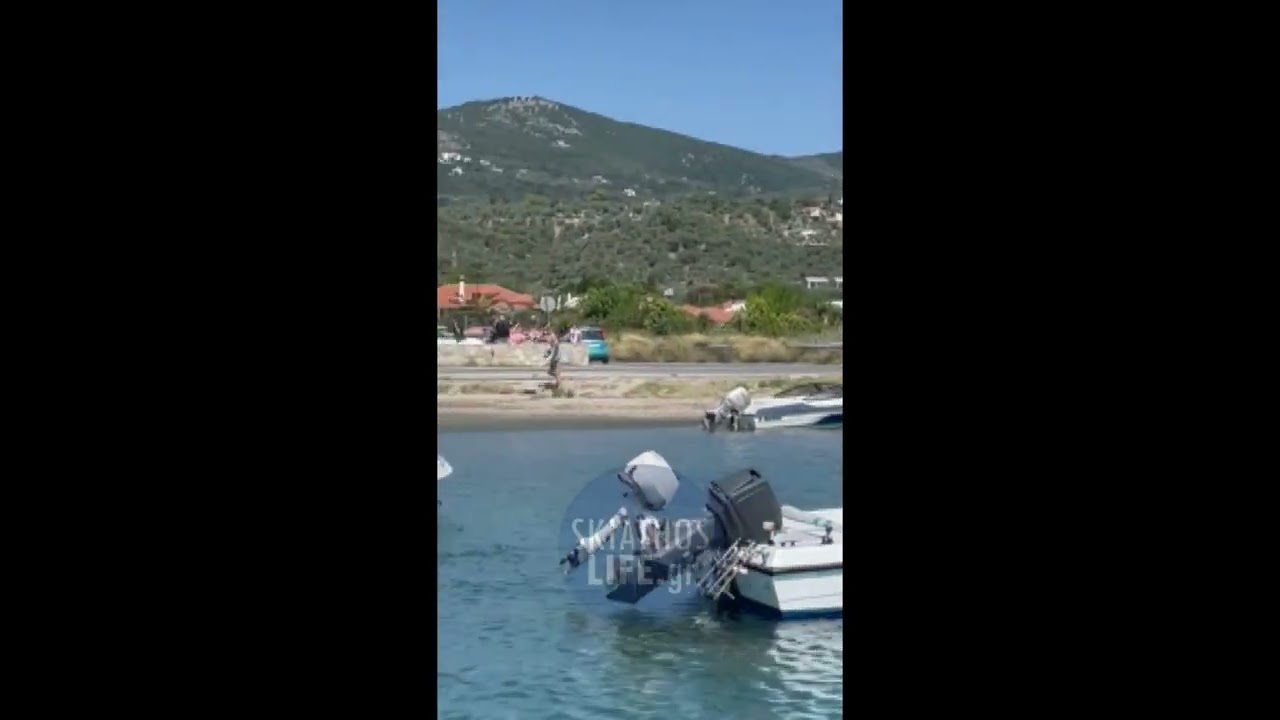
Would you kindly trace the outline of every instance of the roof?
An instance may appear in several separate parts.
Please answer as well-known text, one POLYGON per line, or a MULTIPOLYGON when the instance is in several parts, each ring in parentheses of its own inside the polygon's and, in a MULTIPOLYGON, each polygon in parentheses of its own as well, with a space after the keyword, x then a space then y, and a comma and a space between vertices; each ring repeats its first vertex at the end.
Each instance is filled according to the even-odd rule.
POLYGON ((704 316, 719 326, 728 322, 737 312, 723 307, 710 307, 702 308, 690 305, 686 305, 681 307, 685 313, 693 317, 704 316))
POLYGON ((504 304, 510 307, 518 307, 531 308, 536 304, 532 296, 515 292, 497 285, 465 283, 465 290, 468 298, 463 299, 458 296, 458 284, 453 284, 440 286, 437 291, 437 308, 458 308, 476 305, 476 301, 481 297, 489 298, 491 305, 504 304))

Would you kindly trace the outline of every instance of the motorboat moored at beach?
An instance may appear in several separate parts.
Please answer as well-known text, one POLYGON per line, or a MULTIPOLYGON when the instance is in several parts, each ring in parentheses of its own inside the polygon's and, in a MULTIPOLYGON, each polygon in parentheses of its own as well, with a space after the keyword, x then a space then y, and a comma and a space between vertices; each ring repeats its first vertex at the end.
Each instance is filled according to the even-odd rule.
POLYGON ((745 388, 738 387, 728 393, 717 407, 704 413, 702 427, 710 433, 722 428, 734 431, 760 430, 789 427, 841 427, 843 417, 843 388, 841 384, 803 383, 770 396, 753 399, 745 388))
POLYGON ((709 485, 706 507, 708 514, 700 518, 670 519, 653 516, 668 504, 680 486, 676 474, 659 454, 650 450, 634 458, 618 476, 624 487, 626 503, 592 535, 581 538, 560 562, 571 571, 604 547, 615 533, 638 539, 625 554, 612 553, 604 556, 607 598, 632 605, 668 581, 676 583, 688 573, 697 577, 696 588, 714 602, 751 608, 777 618, 840 616, 843 610, 842 507, 805 511, 778 503, 768 482, 753 469, 741 470, 709 485))

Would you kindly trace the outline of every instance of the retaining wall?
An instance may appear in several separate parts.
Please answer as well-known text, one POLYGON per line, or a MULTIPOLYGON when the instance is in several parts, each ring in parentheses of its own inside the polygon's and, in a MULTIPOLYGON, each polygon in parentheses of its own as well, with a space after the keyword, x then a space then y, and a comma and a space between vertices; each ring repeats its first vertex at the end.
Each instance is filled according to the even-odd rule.
MULTIPOLYGON (((438 366, 447 367, 538 367, 546 364, 547 344, 526 342, 518 345, 501 344, 469 345, 438 345, 438 366)), ((560 348, 561 365, 588 365, 585 347, 562 344, 560 348)))

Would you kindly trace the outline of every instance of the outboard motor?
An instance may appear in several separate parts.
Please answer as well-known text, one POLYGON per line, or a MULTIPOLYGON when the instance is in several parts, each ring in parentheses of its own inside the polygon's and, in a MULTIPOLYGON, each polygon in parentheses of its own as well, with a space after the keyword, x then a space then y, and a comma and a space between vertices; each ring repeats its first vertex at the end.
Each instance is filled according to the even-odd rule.
POLYGON ((718 427, 727 426, 729 430, 750 429, 745 426, 742 415, 750 404, 750 395, 746 388, 739 386, 726 394, 717 408, 706 413, 703 419, 703 428, 709 432, 714 432, 718 427))
POLYGON ((566 573, 578 567, 591 555, 598 551, 618 529, 632 523, 638 531, 637 535, 647 540, 662 523, 644 513, 661 511, 674 496, 679 487, 679 480, 664 458, 654 451, 647 451, 631 460, 617 477, 624 487, 623 497, 628 501, 593 535, 580 539, 575 547, 560 561, 560 565, 568 565, 566 573))
POLYGON ((710 483, 707 507, 717 522, 716 540, 712 543, 720 547, 726 547, 740 540, 763 544, 771 544, 772 537, 763 523, 770 522, 774 528, 782 528, 783 512, 769 484, 753 468, 735 473, 729 477, 710 483))
POLYGON ((673 570, 693 564, 705 553, 720 553, 740 542, 772 544, 771 528, 781 527, 784 513, 769 485, 756 470, 743 470, 710 484, 706 509, 710 512, 702 517, 671 521, 660 521, 644 513, 660 511, 669 503, 680 485, 675 473, 660 455, 650 450, 633 459, 618 477, 624 487, 628 502, 594 535, 581 539, 560 562, 570 572, 604 546, 609 537, 625 526, 631 525, 642 539, 641 550, 625 558, 613 555, 606 559, 607 599, 627 603, 636 603, 669 579, 673 570), (684 527, 683 542, 662 544, 648 542, 651 532, 660 527, 667 528, 684 527))

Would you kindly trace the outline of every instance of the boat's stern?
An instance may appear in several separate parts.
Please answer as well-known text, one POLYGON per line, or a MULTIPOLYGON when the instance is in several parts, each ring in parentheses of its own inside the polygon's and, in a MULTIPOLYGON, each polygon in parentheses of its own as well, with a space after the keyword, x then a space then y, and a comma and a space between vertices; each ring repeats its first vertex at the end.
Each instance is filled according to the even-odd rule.
POLYGON ((746 388, 740 386, 732 390, 724 396, 717 407, 705 412, 702 421, 703 429, 709 432, 714 432, 718 429, 725 429, 733 431, 754 429, 754 419, 744 414, 751 403, 751 397, 746 388))
POLYGON ((735 582, 740 601, 768 615, 785 618, 837 616, 843 613, 843 559, 842 508, 830 508, 806 512, 783 506, 783 528, 774 534, 770 544, 756 546, 740 570, 735 582))

